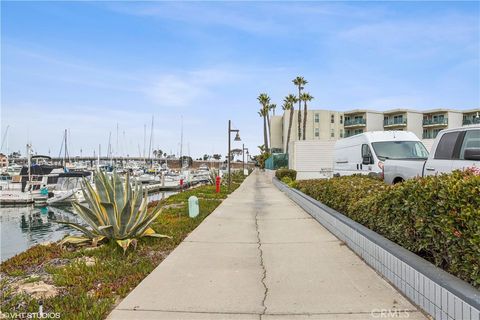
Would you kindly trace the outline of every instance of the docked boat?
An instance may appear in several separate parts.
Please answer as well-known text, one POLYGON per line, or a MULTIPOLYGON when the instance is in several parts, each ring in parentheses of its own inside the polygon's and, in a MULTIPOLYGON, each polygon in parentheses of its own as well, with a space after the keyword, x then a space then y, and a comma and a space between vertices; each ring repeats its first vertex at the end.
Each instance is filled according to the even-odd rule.
POLYGON ((75 172, 69 173, 61 166, 56 166, 49 164, 51 158, 47 156, 31 156, 31 146, 27 144, 28 165, 23 167, 20 171, 19 175, 14 176, 9 180, 0 182, 0 204, 25 204, 34 203, 38 205, 46 205, 48 198, 54 196, 54 190, 62 190, 56 188, 59 181, 65 185, 64 191, 72 190, 77 187, 71 184, 70 178, 81 178, 90 174, 75 172))

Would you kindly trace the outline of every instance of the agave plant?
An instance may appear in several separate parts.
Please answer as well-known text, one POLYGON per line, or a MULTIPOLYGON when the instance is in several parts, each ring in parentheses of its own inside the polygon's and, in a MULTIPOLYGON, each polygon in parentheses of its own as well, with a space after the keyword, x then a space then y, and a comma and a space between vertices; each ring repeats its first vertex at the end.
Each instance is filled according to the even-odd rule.
POLYGON ((114 240, 125 252, 132 243, 136 247, 137 239, 145 236, 162 238, 170 236, 158 234, 149 226, 158 217, 161 212, 160 205, 151 210, 148 210, 147 194, 141 185, 137 183, 132 186, 128 174, 123 184, 117 172, 109 178, 102 172, 98 171, 94 176, 95 189, 91 184, 84 180, 82 186, 82 191, 88 205, 88 207, 76 202, 73 203, 74 210, 80 215, 90 228, 85 227, 79 224, 65 221, 59 222, 70 226, 82 232, 84 236, 68 236, 62 240, 62 244, 68 243, 77 244, 91 241, 95 245, 99 242, 105 239, 114 240))
POLYGON ((215 169, 211 168, 213 169, 210 169, 209 174, 209 183, 211 183, 213 185, 217 184, 216 183, 216 178, 219 174, 219 170, 215 169))

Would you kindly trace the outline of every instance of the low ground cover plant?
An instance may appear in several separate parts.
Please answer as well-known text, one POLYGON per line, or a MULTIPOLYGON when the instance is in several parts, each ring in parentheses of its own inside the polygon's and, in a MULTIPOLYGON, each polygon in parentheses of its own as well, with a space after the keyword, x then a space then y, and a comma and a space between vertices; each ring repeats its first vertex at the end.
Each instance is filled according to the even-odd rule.
POLYGON ((450 273, 480 289, 480 176, 473 169, 434 176, 408 180, 402 183, 390 186, 380 181, 364 176, 339 177, 326 180, 311 180, 299 181, 295 183, 296 188, 356 221, 426 259, 450 273))

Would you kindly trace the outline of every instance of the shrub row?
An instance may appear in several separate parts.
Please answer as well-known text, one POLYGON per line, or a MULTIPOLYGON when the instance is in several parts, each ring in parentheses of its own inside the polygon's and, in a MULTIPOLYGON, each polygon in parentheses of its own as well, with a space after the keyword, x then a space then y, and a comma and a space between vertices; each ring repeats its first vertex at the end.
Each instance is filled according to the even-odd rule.
POLYGON ((451 174, 409 180, 392 186, 387 186, 383 182, 366 177, 356 176, 335 178, 328 180, 309 180, 296 182, 294 187, 316 199, 396 243, 428 260, 437 266, 480 289, 480 176, 471 170, 469 171, 456 171, 451 174))
POLYGON ((286 177, 288 177, 292 180, 290 181, 295 181, 296 179, 297 172, 295 170, 289 169, 278 169, 277 171, 276 169, 275 176, 280 180, 281 180, 286 177))

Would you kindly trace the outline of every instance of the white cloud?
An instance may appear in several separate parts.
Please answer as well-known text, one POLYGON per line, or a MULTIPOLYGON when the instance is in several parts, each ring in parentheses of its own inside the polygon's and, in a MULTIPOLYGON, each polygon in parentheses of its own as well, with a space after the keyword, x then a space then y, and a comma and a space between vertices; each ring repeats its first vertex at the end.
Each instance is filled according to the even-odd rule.
POLYGON ((188 71, 179 71, 171 73, 167 73, 153 78, 151 85, 147 87, 144 91, 153 101, 156 105, 164 107, 183 107, 194 106, 201 99, 210 97, 214 92, 215 87, 225 85, 237 81, 245 76, 243 73, 226 67, 227 68, 208 69, 204 69, 188 71))

